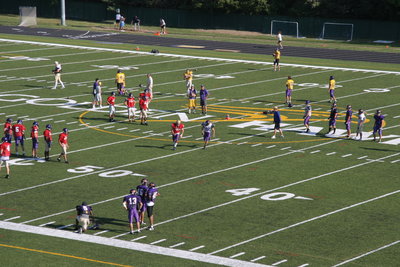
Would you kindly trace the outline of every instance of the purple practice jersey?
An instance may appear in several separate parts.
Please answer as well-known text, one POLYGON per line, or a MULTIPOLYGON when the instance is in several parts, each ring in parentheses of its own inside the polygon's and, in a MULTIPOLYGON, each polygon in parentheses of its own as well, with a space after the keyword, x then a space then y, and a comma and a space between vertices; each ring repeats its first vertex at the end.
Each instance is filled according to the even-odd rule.
POLYGON ((374 115, 375 123, 375 125, 373 125, 377 128, 381 128, 382 126, 383 121, 385 117, 382 115, 374 115))
POLYGON ((128 210, 132 210, 132 209, 136 210, 138 209, 140 205, 139 204, 141 201, 141 197, 137 195, 136 195, 131 194, 124 197, 123 202, 127 202, 126 203, 128 210))
POLYGON ((146 201, 149 202, 154 202, 156 198, 158 193, 158 189, 154 187, 152 187, 148 189, 146 196, 146 201))
POLYGON ((209 94, 207 90, 208 89, 201 89, 200 92, 200 99, 204 101, 205 100, 206 100, 209 94))
POLYGON ((87 205, 78 205, 80 206, 76 206, 77 214, 80 215, 90 215, 91 211, 92 211, 92 207, 87 205))
POLYGON ((148 189, 148 186, 144 185, 138 185, 136 189, 137 189, 137 194, 142 198, 140 199, 144 200, 146 193, 148 189))
POLYGON ((352 110, 347 110, 345 119, 345 123, 347 124, 351 123, 352 116, 353 112, 352 110))

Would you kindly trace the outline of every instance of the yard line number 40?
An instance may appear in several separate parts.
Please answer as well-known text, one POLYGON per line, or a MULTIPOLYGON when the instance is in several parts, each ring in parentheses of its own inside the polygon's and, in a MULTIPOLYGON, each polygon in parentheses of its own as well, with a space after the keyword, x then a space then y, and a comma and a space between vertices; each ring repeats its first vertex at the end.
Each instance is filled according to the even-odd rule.
MULTIPOLYGON (((262 200, 277 201, 285 200, 295 198, 293 199, 312 200, 314 199, 300 196, 296 196, 296 195, 292 193, 282 192, 272 192, 274 193, 270 193, 263 195, 260 197, 262 200)), ((238 189, 231 189, 224 191, 230 193, 234 196, 239 196, 248 195, 256 191, 260 190, 260 188, 242 188, 238 189)))

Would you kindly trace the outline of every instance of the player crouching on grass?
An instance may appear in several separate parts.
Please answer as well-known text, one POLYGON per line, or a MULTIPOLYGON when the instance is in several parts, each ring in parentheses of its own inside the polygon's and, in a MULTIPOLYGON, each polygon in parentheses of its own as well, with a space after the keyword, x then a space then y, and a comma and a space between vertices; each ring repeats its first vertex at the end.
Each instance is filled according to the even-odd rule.
POLYGON ((69 163, 67 157, 67 150, 69 146, 68 143, 68 129, 66 128, 64 128, 62 133, 60 133, 58 140, 58 142, 62 150, 62 151, 57 159, 57 161, 61 162, 61 155, 66 163, 68 164, 69 163))
POLYGON ((83 234, 81 233, 87 231, 88 227, 90 223, 90 216, 93 216, 93 211, 91 206, 87 205, 88 204, 84 201, 81 205, 76 206, 77 215, 76 220, 76 227, 77 233, 83 234))
POLYGON ((206 147, 211 139, 211 138, 215 138, 215 129, 214 124, 209 120, 207 120, 201 124, 202 128, 202 132, 204 143, 203 149, 206 149, 206 147))

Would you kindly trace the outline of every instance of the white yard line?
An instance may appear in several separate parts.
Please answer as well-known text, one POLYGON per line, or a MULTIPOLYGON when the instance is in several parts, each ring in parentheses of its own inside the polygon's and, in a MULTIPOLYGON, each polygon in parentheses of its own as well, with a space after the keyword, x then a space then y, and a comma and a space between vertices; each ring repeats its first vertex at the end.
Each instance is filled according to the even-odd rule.
POLYGON ((143 239, 147 237, 148 236, 140 236, 142 237, 135 238, 129 241, 133 241, 131 242, 143 239))
POLYGON ((190 251, 195 251, 205 247, 206 246, 202 245, 191 249, 188 250, 190 251))
POLYGON ((251 262, 255 262, 260 260, 266 258, 266 256, 262 256, 255 258, 249 261, 251 262))
POLYGON ((152 245, 157 244, 163 242, 167 240, 168 239, 162 239, 155 241, 149 244, 152 245))
POLYGON ((185 244, 185 242, 181 242, 170 246, 170 248, 172 248, 180 246, 185 244))
POLYGON ((97 236, 85 234, 78 234, 68 231, 62 231, 58 230, 14 223, 0 221, 0 228, 3 229, 27 233, 60 238, 94 244, 106 245, 112 247, 128 249, 129 250, 143 252, 179 258, 194 261, 236 267, 264 267, 269 266, 260 264, 239 260, 216 256, 212 256, 205 254, 158 246, 147 244, 115 239, 111 239, 106 237, 97 236))
POLYGON ((105 230, 98 232, 94 234, 95 236, 100 235, 104 233, 109 232, 109 230, 105 230))
POLYGON ((280 261, 279 261, 272 264, 273 266, 277 266, 288 261, 289 260, 285 259, 280 261))
POLYGON ((50 221, 52 222, 49 222, 39 225, 41 227, 51 224, 55 223, 55 221, 50 221))
POLYGON ((17 216, 9 218, 2 220, 5 222, 20 218, 22 216, 17 216))
POLYGON ((323 218, 327 217, 334 214, 356 207, 384 198, 390 196, 400 193, 400 190, 396 190, 389 193, 384 194, 380 196, 376 197, 360 202, 341 208, 321 215, 302 221, 282 228, 273 231, 265 234, 260 235, 244 241, 226 247, 215 251, 210 253, 209 254, 209 255, 213 255, 226 250, 257 240, 292 228, 323 218))
POLYGON ((361 258, 379 251, 397 244, 400 243, 400 240, 398 240, 396 241, 391 243, 365 253, 353 258, 347 260, 334 265, 332 267, 342 266, 343 265, 361 258))
POLYGON ((233 259, 231 258, 236 258, 245 254, 245 252, 241 252, 236 254, 235 254, 229 257, 229 258, 233 259))
POLYGON ((67 224, 69 225, 66 225, 62 226, 56 228, 60 230, 61 230, 69 227, 75 225, 73 224, 67 224))

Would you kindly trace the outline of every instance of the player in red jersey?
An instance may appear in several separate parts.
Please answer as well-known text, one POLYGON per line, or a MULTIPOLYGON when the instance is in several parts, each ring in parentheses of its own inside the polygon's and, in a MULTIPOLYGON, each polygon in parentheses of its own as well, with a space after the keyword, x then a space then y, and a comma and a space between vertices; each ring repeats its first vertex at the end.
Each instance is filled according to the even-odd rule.
POLYGON ((61 157, 62 155, 64 160, 67 164, 69 163, 67 157, 67 149, 69 148, 68 141, 68 129, 66 128, 64 128, 62 133, 60 133, 58 140, 58 142, 62 150, 62 151, 57 159, 57 161, 61 162, 61 157))
POLYGON ((16 150, 16 154, 18 157, 18 149, 19 145, 21 145, 22 151, 22 155, 25 156, 24 142, 25 136, 25 131, 26 129, 21 119, 19 119, 16 124, 15 123, 12 127, 12 131, 14 135, 14 138, 16 147, 15 152, 16 150))
POLYGON ((107 98, 107 102, 109 106, 109 120, 110 122, 114 122, 115 120, 114 121, 115 113, 115 101, 116 97, 115 96, 115 92, 111 92, 111 95, 107 98))
POLYGON ((1 170, 1 166, 3 162, 4 162, 6 169, 6 174, 5 178, 9 178, 10 172, 9 163, 8 163, 11 153, 11 144, 4 136, 2 139, 2 143, 0 146, 0 156, 1 154, 0 163, 0 172, 1 170))
POLYGON ((32 157, 34 158, 38 158, 38 154, 37 153, 39 141, 38 138, 39 126, 37 122, 35 121, 32 126, 31 130, 32 146, 32 157))
POLYGON ((148 95, 144 92, 139 94, 139 99, 140 115, 141 125, 148 125, 147 120, 148 113, 147 115, 148 109, 148 95))
POLYGON ((136 110, 135 106, 136 102, 134 96, 133 97, 132 93, 129 93, 128 97, 124 102, 127 107, 128 111, 128 118, 129 122, 135 122, 135 114, 136 110))
POLYGON ((48 162, 50 158, 49 158, 52 142, 52 131, 51 133, 52 126, 49 124, 46 125, 46 129, 43 133, 45 144, 45 151, 44 153, 46 162, 47 160, 48 162))
POLYGON ((7 118, 5 123, 4 126, 4 136, 7 140, 10 144, 12 140, 12 132, 13 134, 12 129, 12 120, 11 118, 7 118))
POLYGON ((183 137, 184 131, 184 124, 179 120, 176 121, 176 122, 171 125, 171 131, 173 143, 173 150, 177 150, 176 149, 179 139, 183 137))

